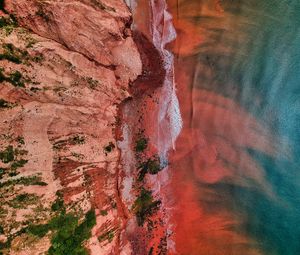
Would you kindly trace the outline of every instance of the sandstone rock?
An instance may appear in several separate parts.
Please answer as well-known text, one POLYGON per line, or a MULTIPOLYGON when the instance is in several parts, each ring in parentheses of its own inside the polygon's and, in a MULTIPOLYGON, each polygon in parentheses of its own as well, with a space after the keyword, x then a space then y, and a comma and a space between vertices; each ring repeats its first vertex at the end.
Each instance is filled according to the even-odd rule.
MULTIPOLYGON (((5 204, 5 214, 0 214, 0 224, 4 226, 6 236, 15 233, 30 222, 40 224, 50 219, 52 214, 50 207, 56 196, 56 191, 61 190, 66 204, 73 210, 84 213, 91 208, 96 208, 97 224, 92 231, 93 235, 89 243, 91 254, 107 254, 118 249, 118 237, 108 244, 98 241, 98 236, 109 228, 113 228, 117 235, 122 226, 122 212, 117 190, 118 186, 119 150, 115 147, 107 148, 110 144, 116 145, 114 130, 116 126, 119 104, 129 96, 128 86, 141 72, 142 66, 139 54, 128 30, 130 25, 131 15, 125 3, 120 0, 90 1, 70 1, 6 0, 6 8, 9 13, 13 13, 18 21, 19 26, 10 31, 1 28, 0 47, 4 53, 7 47, 12 47, 12 54, 20 54, 20 64, 7 59, 1 59, 0 65, 3 69, 2 73, 5 77, 0 86, 0 99, 4 102, 0 110, 0 151, 12 145, 14 150, 23 151, 23 155, 18 154, 13 161, 23 159, 27 162, 17 169, 16 176, 11 177, 6 172, 1 180, 1 193, 5 194, 0 203, 5 204), (37 200, 26 208, 26 213, 18 214, 18 208, 12 208, 9 203, 21 193, 32 193, 38 196, 37 200), (17 181, 21 178, 33 177, 40 182, 25 185, 17 181), (10 182, 9 189, 3 189, 3 183, 10 182), (103 210, 109 212, 105 216, 103 210)), ((32 240, 29 244, 18 248, 15 242, 9 254, 39 254, 51 246, 48 237, 45 242, 32 240)), ((1 166, 11 170, 12 161, 1 166)))

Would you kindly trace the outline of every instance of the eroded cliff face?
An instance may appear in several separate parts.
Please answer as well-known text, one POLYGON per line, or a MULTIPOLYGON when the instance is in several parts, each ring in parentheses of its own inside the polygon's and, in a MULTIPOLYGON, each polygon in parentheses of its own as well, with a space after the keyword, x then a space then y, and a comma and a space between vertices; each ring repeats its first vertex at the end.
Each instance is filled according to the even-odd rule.
MULTIPOLYGON (((118 106, 122 101, 130 96, 128 92, 129 85, 142 71, 141 59, 130 32, 131 14, 123 0, 64 1, 14 0, 6 0, 1 14, 0 65, 0 134, 1 207, 0 224, 2 254, 45 254, 52 244, 52 253, 60 244, 52 238, 58 232, 65 237, 81 228, 88 229, 83 239, 77 239, 89 250, 89 254, 119 254, 121 245, 120 232, 124 227, 124 219, 123 204, 119 196, 118 178, 120 167, 119 163, 120 153, 116 145, 115 131, 118 125, 118 106), (59 220, 74 227, 62 233, 59 232, 59 220), (92 220, 95 211, 96 225, 92 220)), ((78 247, 78 254, 84 254, 84 248, 78 247)))

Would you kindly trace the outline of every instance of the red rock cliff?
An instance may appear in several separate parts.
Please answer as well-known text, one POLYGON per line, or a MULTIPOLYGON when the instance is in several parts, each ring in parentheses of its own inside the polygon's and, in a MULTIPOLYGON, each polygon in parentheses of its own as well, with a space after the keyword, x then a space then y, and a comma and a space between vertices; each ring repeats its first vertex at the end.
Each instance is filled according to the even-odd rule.
POLYGON ((79 1, 61 0, 46 1, 34 0, 6 0, 1 18, 0 61, 0 145, 1 195, 0 235, 4 254, 45 254, 51 245, 51 231, 40 238, 29 233, 27 227, 31 224, 45 224, 54 216, 53 203, 62 195, 68 211, 74 213, 80 220, 91 208, 95 210, 97 224, 93 227, 91 236, 84 244, 91 254, 119 254, 120 248, 119 232, 124 228, 122 203, 118 193, 118 177, 120 153, 116 146, 115 131, 118 121, 118 105, 129 96, 128 87, 142 71, 141 60, 130 31, 131 15, 129 9, 122 0, 83 0, 79 1))

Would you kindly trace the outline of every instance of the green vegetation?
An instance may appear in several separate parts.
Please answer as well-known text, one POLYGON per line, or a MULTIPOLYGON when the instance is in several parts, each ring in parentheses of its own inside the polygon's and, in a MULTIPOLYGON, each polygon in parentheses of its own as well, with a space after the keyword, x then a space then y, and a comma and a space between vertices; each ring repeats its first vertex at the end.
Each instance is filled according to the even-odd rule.
POLYGON ((50 18, 45 12, 42 8, 41 5, 38 10, 35 14, 43 19, 48 22, 50 21, 50 18))
POLYGON ((44 236, 50 231, 53 233, 51 241, 51 246, 48 251, 47 255, 61 255, 65 254, 80 255, 89 255, 83 244, 85 240, 89 239, 91 236, 91 230, 96 223, 96 216, 94 210, 90 210, 85 216, 84 220, 80 224, 79 218, 72 213, 67 213, 63 201, 63 194, 59 191, 56 193, 57 197, 56 201, 52 205, 52 210, 56 212, 56 214, 48 223, 44 224, 36 224, 38 225, 31 224, 26 228, 26 232, 32 235, 40 237, 40 238, 44 236))
POLYGON ((107 240, 109 243, 113 240, 114 236, 114 230, 112 229, 110 230, 109 230, 103 234, 98 237, 99 242, 103 242, 107 240))
POLYGON ((0 27, 2 30, 3 28, 7 37, 13 30, 17 25, 17 22, 14 16, 13 15, 9 15, 11 16, 7 18, 8 17, 0 17, 0 27))
POLYGON ((57 229, 57 231, 51 241, 52 245, 48 251, 48 255, 61 254, 78 254, 76 251, 77 247, 82 248, 80 242, 79 246, 75 241, 75 234, 76 228, 78 225, 78 218, 71 214, 67 214, 65 215, 61 215, 55 218, 51 221, 50 222, 50 227, 56 229, 57 229))
POLYGON ((156 174, 163 169, 162 168, 160 165, 160 160, 157 158, 153 158, 155 159, 150 159, 147 161, 148 173, 152 174, 152 175, 156 174))
POLYGON ((84 219, 80 224, 79 219, 72 213, 66 213, 65 207, 63 201, 63 195, 59 190, 56 194, 57 198, 52 205, 52 210, 57 212, 55 216, 46 224, 39 224, 37 225, 31 224, 26 228, 26 232, 32 235, 38 236, 40 238, 44 236, 50 231, 53 233, 51 241, 51 246, 49 249, 47 254, 52 255, 61 255, 65 254, 80 255, 86 255, 88 254, 87 250, 83 247, 83 242, 91 237, 91 230, 96 224, 96 218, 95 211, 93 210, 88 211, 84 219))
POLYGON ((83 242, 91 237, 91 230, 96 223, 96 218, 94 210, 90 210, 85 216, 85 218, 82 223, 79 224, 79 219, 71 213, 67 213, 67 214, 63 211, 57 216, 50 220, 48 224, 36 225, 31 225, 27 228, 27 232, 36 236, 41 237, 45 236, 50 230, 54 232, 51 242, 51 246, 48 251, 48 255, 61 255, 65 254, 80 255, 88 255, 87 250, 83 247, 83 242))
POLYGON ((4 230, 2 226, 0 226, 0 234, 4 234, 4 230))
POLYGON ((15 200, 19 202, 24 202, 22 201, 28 200, 29 196, 29 194, 25 193, 23 194, 21 194, 16 197, 15 200))
POLYGON ((45 186, 48 184, 42 181, 41 182, 41 177, 37 176, 31 176, 27 177, 22 177, 17 179, 5 181, 5 182, 0 183, 0 188, 9 186, 14 185, 22 185, 27 186, 34 185, 45 186))
MULTIPOLYGON (((29 59, 35 62, 39 62, 44 59, 42 53, 32 57, 31 57, 28 52, 27 50, 23 50, 16 47, 12 44, 10 43, 6 43, 2 45, 3 52, 0 55, 0 60, 7 60, 16 64, 20 64, 23 62, 28 63, 29 59)), ((13 72, 10 78, 14 81, 19 82, 22 77, 21 77, 20 73, 16 72, 13 72)), ((6 29, 11 29, 14 27, 8 27, 6 29)), ((3 20, 1 21, 5 23, 3 20)))
POLYGON ((4 12, 5 13, 7 13, 5 9, 5 2, 4 1, 6 0, 0 0, 0 10, 4 12))
POLYGON ((14 151, 13 146, 9 145, 5 150, 1 151, 0 152, 0 160, 4 163, 8 163, 14 160, 14 151))
POLYGON ((100 1, 94 0, 92 0, 92 2, 94 5, 102 10, 110 11, 115 12, 116 12, 115 8, 111 7, 106 5, 100 1))
POLYGON ((33 235, 37 236, 41 238, 45 236, 49 231, 50 229, 48 224, 44 224, 34 225, 30 224, 32 225, 29 225, 27 229, 27 233, 29 233, 33 235))
POLYGON ((101 210, 100 213, 100 215, 104 216, 108 215, 108 214, 107 210, 101 210))
POLYGON ((7 76, 3 73, 3 69, 0 69, 0 82, 6 81, 10 83, 14 86, 19 87, 25 87, 24 82, 23 76, 22 75, 19 71, 15 71, 9 74, 9 76, 7 76))
POLYGON ((38 43, 37 42, 36 40, 31 37, 29 37, 25 40, 27 40, 26 48, 32 48, 34 44, 38 43))
POLYGON ((76 136, 72 138, 71 138, 70 142, 71 140, 71 144, 84 144, 85 142, 85 137, 77 135, 78 136, 76 136))
POLYGON ((146 137, 142 137, 136 141, 135 150, 137 152, 142 152, 147 148, 148 144, 148 139, 144 138, 146 137))
POLYGON ((39 198, 37 195, 33 194, 23 193, 18 195, 13 199, 9 201, 9 205, 14 208, 26 208, 28 205, 35 204, 39 198))
POLYGON ((153 251, 154 249, 155 248, 151 247, 148 253, 148 255, 153 255, 153 251))
POLYGON ((86 80, 88 83, 90 88, 94 90, 99 85, 99 81, 92 79, 94 78, 88 77, 87 76, 86 80))
POLYGON ((141 163, 139 167, 138 168, 140 171, 138 180, 141 181, 142 181, 147 173, 152 174, 150 175, 154 175, 156 174, 160 171, 165 167, 165 163, 164 165, 161 165, 161 163, 158 157, 156 156, 153 158, 148 159, 146 162, 141 163))
POLYGON ((10 176, 8 177, 13 177, 18 175, 19 173, 20 172, 13 171, 11 173, 10 171, 8 175, 10 176))
POLYGON ((24 137, 20 136, 19 135, 16 139, 18 143, 24 145, 25 144, 24 137))
POLYGON ((84 136, 76 135, 67 139, 61 140, 60 140, 54 143, 53 148, 54 149, 59 150, 68 145, 68 144, 71 145, 80 145, 85 143, 85 138, 84 136))
POLYGON ((9 108, 9 104, 10 106, 9 102, 5 101, 7 100, 1 99, 0 100, 0 108, 9 108))
POLYGON ((3 99, 0 99, 0 108, 9 108, 13 107, 13 104, 3 99))
POLYGON ((18 64, 22 63, 22 59, 24 58, 28 58, 28 52, 15 47, 13 44, 9 43, 2 45, 3 51, 2 55, 1 53, 0 56, 0 60, 4 60, 5 59, 14 63, 18 64))
POLYGON ((31 87, 30 90, 31 91, 35 93, 42 90, 40 89, 42 88, 32 87, 31 87))
POLYGON ((2 179, 4 174, 5 174, 5 173, 7 169, 5 168, 0 168, 0 179, 2 179))
POLYGON ((54 202, 51 207, 52 211, 60 211, 64 210, 64 203, 62 199, 63 198, 57 198, 54 202))
MULTIPOLYGON (((32 57, 32 61, 37 62, 35 63, 39 63, 43 61, 44 59, 44 55, 42 54, 38 54, 32 57)), ((29 44, 25 47, 29 48, 27 47, 32 47, 33 44, 29 44)))
MULTIPOLYGON (((8 163, 12 162, 10 166, 10 170, 12 170, 7 174, 11 177, 13 177, 19 174, 16 170, 19 168, 24 166, 28 161, 24 159, 16 160, 16 156, 21 155, 19 154, 23 151, 16 149, 14 149, 13 146, 9 145, 10 146, 7 146, 5 150, 1 151, 0 152, 0 158, 2 162, 7 164, 8 163)), ((2 168, 0 172, 0 176, 2 177, 5 173, 6 171, 3 170, 9 170, 6 168, 2 168)), ((4 183, 0 183, 0 187, 4 187, 2 186, 6 184, 4 183)), ((9 181, 5 182, 8 183, 9 183, 9 181)))
POLYGON ((111 142, 110 141, 108 145, 104 147, 105 152, 108 153, 112 152, 112 151, 115 147, 115 145, 111 142))
POLYGON ((17 87, 25 87, 22 74, 18 71, 15 71, 9 74, 9 79, 8 81, 13 85, 17 87))
POLYGON ((143 225, 146 219, 152 215, 158 210, 161 203, 161 201, 159 200, 154 200, 153 195, 152 197, 152 192, 143 188, 142 188, 139 196, 134 203, 133 208, 132 208, 136 216, 138 225, 141 226, 143 225))
POLYGON ((28 160, 21 159, 21 160, 16 161, 11 164, 11 169, 14 170, 18 169, 19 168, 24 166, 28 161, 28 160))
POLYGON ((18 156, 20 155, 21 156, 27 155, 28 153, 28 151, 26 150, 16 148, 14 151, 15 155, 18 156))

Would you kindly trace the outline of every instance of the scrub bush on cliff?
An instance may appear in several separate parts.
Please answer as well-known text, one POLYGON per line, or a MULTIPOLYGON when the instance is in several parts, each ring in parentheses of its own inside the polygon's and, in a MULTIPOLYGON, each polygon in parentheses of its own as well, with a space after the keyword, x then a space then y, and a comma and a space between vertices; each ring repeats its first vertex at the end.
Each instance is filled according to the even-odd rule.
POLYGON ((95 212, 92 210, 87 213, 83 222, 78 225, 78 218, 71 214, 60 215, 59 217, 55 219, 49 224, 58 230, 54 236, 51 241, 52 246, 50 248, 48 252, 49 255, 63 255, 61 254, 87 255, 88 253, 84 246, 83 247, 83 242, 91 237, 91 231, 92 227, 96 224, 96 219, 95 212))
POLYGON ((29 226, 27 230, 28 233, 41 237, 45 236, 51 229, 54 233, 54 234, 51 240, 51 246, 48 251, 48 255, 62 255, 66 254, 79 255, 88 255, 87 251, 83 245, 83 242, 91 237, 91 230, 96 223, 96 218, 94 210, 90 210, 85 216, 85 218, 82 223, 79 224, 79 218, 72 213, 65 213, 65 208, 60 205, 57 208, 55 205, 55 210, 61 209, 60 214, 52 219, 46 224, 34 225, 29 226))
POLYGON ((0 10, 4 12, 5 13, 7 13, 5 9, 5 1, 4 0, 0 0, 0 10))
POLYGON ((133 206, 133 210, 136 216, 138 225, 141 226, 143 225, 146 219, 152 215, 158 210, 161 203, 161 201, 159 200, 154 200, 153 195, 152 197, 152 192, 143 188, 142 188, 139 196, 136 200, 133 206))

